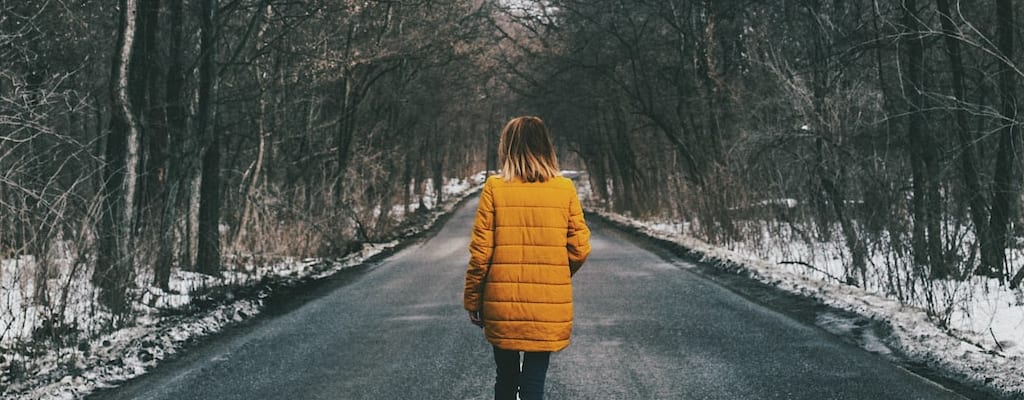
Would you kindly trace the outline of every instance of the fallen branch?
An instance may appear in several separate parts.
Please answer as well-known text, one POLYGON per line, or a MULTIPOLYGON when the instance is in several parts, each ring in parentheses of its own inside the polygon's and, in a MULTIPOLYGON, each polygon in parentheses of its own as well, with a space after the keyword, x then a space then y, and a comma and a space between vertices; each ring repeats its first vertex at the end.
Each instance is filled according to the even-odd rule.
POLYGON ((825 271, 805 262, 799 261, 794 261, 784 260, 779 262, 779 264, 790 265, 800 265, 808 268, 815 271, 823 274, 829 278, 833 279, 842 284, 846 284, 845 280, 835 276, 826 271, 825 271))
POLYGON ((1011 289, 1015 289, 1019 287, 1021 283, 1024 278, 1024 266, 1018 270, 1018 271, 1010 281, 1009 285, 1011 289))
POLYGON ((999 340, 996 337, 992 328, 990 327, 989 329, 991 337, 992 337, 995 343, 1001 352, 1005 353, 1005 351, 999 340))

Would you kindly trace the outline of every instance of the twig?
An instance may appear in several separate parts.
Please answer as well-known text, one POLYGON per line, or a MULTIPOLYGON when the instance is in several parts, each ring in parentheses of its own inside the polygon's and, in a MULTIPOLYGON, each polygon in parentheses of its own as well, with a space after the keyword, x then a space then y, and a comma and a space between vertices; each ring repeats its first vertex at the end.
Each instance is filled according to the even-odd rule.
POLYGON ((11 318, 6 325, 4 329, 0 334, 0 343, 2 343, 4 338, 6 338, 7 335, 10 331, 12 326, 16 319, 12 312, 11 317, 11 318))
POLYGON ((1005 350, 998 339, 996 337, 992 328, 990 326, 989 330, 992 337, 1000 351, 1001 352, 1005 353, 1005 350))
POLYGON ((784 260, 779 262, 779 264, 786 264, 801 265, 806 267, 810 269, 821 273, 825 275, 829 278, 833 279, 842 284, 847 283, 842 279, 833 275, 828 272, 818 268, 805 262, 799 261, 792 261, 784 260))

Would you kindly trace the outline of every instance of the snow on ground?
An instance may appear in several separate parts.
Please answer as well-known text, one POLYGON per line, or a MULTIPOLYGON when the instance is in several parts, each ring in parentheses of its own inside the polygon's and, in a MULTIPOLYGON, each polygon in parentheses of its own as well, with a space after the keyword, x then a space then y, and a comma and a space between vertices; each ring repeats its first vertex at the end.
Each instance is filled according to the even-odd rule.
MULTIPOLYGON (((137 318, 134 325, 94 338, 69 338, 68 343, 41 347, 23 345, 41 325, 43 312, 28 302, 34 291, 30 277, 22 275, 35 260, 29 256, 0 261, 0 399, 71 399, 83 397, 98 388, 112 387, 144 373, 189 343, 261 313, 264 298, 270 294, 262 285, 267 282, 283 285, 292 285, 329 276, 341 270, 361 264, 371 257, 400 244, 402 239, 381 243, 370 243, 340 259, 288 258, 271 263, 236 260, 243 268, 226 271, 221 279, 189 271, 174 270, 169 293, 154 287, 145 288, 139 301, 134 305, 137 318), (202 307, 196 303, 213 303, 202 307), (253 293, 257 295, 243 295, 234 293, 253 293)), ((403 232, 405 237, 427 230, 443 215, 451 212, 458 203, 482 185, 486 175, 482 172, 467 180, 455 179, 447 181, 443 188, 445 201, 439 208, 434 205, 435 194, 429 191, 423 194, 423 202, 431 212, 422 224, 403 232)), ((98 312, 93 309, 92 288, 68 290, 69 320, 63 323, 83 329, 98 312)), ((58 281, 85 280, 85 268, 60 267, 58 281)), ((414 198, 414 207, 419 204, 420 198, 414 198)), ((65 266, 76 264, 68 259, 65 266)))
MULTIPOLYGON (((912 361, 923 363, 935 369, 963 377, 975 384, 993 387, 1011 396, 1024 396, 1024 296, 1021 289, 1011 290, 989 278, 975 277, 965 281, 939 281, 937 292, 951 297, 951 303, 967 305, 951 309, 948 328, 944 329, 930 319, 922 308, 904 304, 884 294, 841 283, 837 278, 843 276, 843 246, 841 242, 819 243, 812 246, 778 231, 765 229, 760 237, 747 243, 732 244, 727 247, 712 245, 687 234, 690 230, 688 224, 669 221, 644 221, 590 207, 599 215, 618 224, 630 227, 649 236, 678 244, 694 252, 713 265, 724 265, 741 269, 753 278, 790 292, 817 299, 830 306, 852 312, 874 320, 885 321, 892 329, 891 337, 865 337, 857 340, 866 350, 886 355, 895 350, 912 361), (780 261, 800 261, 780 265, 780 261)), ((837 316, 823 315, 818 317, 817 325, 835 333, 854 329, 847 320, 837 316)), ((579 194, 587 201, 591 196, 588 181, 577 181, 579 194)), ((1018 260, 1010 265, 1019 265, 1024 255, 1017 253, 1010 257, 1018 260)))
MULTIPOLYGON (((960 310, 954 313, 951 329, 944 330, 929 319, 925 311, 859 288, 838 283, 806 271, 800 271, 795 267, 786 267, 742 252, 714 246, 672 230, 657 230, 653 224, 610 213, 597 211, 604 218, 631 227, 653 237, 674 242, 701 255, 703 259, 713 264, 726 263, 743 268, 754 278, 787 291, 817 299, 830 306, 854 312, 872 319, 886 321, 893 329, 893 343, 888 343, 912 360, 965 377, 976 383, 990 385, 1012 395, 1024 396, 1024 349, 1021 345, 1024 333, 1024 304, 1020 300, 1020 292, 996 286, 987 286, 981 278, 974 280, 977 297, 971 299, 970 310, 960 310), (999 346, 993 338, 999 338, 999 346)), ((867 350, 886 354, 881 338, 876 342, 864 345, 867 350)), ((827 328, 843 330, 829 320, 820 320, 819 324, 827 328)))

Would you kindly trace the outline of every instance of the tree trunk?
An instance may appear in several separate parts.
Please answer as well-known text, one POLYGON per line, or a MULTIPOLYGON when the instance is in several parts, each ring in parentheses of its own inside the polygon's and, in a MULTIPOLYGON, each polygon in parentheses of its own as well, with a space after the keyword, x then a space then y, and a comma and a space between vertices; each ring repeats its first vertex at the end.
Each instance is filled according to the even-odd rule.
POLYGON ((908 95, 908 143, 911 160, 913 194, 912 199, 913 230, 912 241, 913 257, 916 271, 923 276, 929 269, 929 261, 934 268, 936 263, 942 260, 930 260, 930 248, 930 200, 931 186, 926 151, 931 144, 924 131, 924 118, 922 111, 924 100, 922 89, 924 47, 920 29, 916 29, 919 25, 919 19, 916 0, 903 0, 905 34, 908 38, 906 46, 907 66, 904 71, 905 79, 905 91, 908 95))
POLYGON ((612 119, 604 124, 604 131, 615 145, 610 148, 613 164, 614 184, 613 191, 615 211, 621 213, 628 212, 636 215, 637 209, 636 192, 634 183, 635 169, 635 163, 634 154, 629 139, 623 113, 618 107, 608 115, 607 119, 612 119))
MULTIPOLYGON (((200 194, 201 180, 201 171, 198 167, 193 170, 187 171, 189 174, 183 182, 185 188, 183 192, 188 195, 187 212, 184 225, 184 239, 182 242, 181 253, 179 257, 180 265, 188 266, 191 270, 195 271, 198 249, 198 243, 199 213, 201 198, 200 194)), ((201 164, 201 156, 200 160, 197 164, 201 164)))
POLYGON ((34 287, 33 299, 36 305, 46 307, 50 305, 49 289, 49 281, 53 271, 52 264, 48 255, 50 239, 37 237, 33 240, 35 249, 30 251, 37 255, 35 268, 34 287))
POLYGON ((413 169, 416 168, 412 157, 406 156, 403 161, 404 166, 402 175, 403 177, 401 181, 403 185, 403 206, 406 217, 413 212, 412 200, 415 189, 413 182, 413 169))
POLYGON ((170 287, 169 283, 174 261, 175 237, 175 223, 178 217, 177 200, 178 191, 182 189, 177 181, 169 183, 165 191, 166 195, 163 206, 162 214, 159 221, 160 227, 158 246, 159 246, 157 257, 154 266, 154 272, 153 285, 165 291, 169 291, 170 287))
POLYGON ((957 126, 957 137, 960 148, 960 168, 962 177, 964 181, 968 203, 976 237, 980 248, 981 262, 978 271, 984 272, 989 270, 998 262, 990 258, 994 255, 991 246, 987 211, 987 201, 980 183, 976 158, 968 123, 968 115, 962 104, 966 102, 964 83, 964 70, 959 43, 951 15, 948 0, 936 0, 952 75, 952 83, 954 98, 957 103, 954 107, 957 126))
POLYGON ((185 146, 189 142, 186 134, 185 83, 183 60, 182 32, 181 27, 184 15, 184 1, 171 2, 169 17, 169 64, 165 85, 164 116, 163 133, 155 133, 169 142, 172 137, 177 148, 172 152, 169 147, 165 147, 165 155, 169 160, 162 163, 154 163, 162 166, 166 197, 163 201, 163 211, 160 221, 160 235, 158 255, 154 267, 154 285, 164 290, 169 290, 169 281, 175 257, 175 233, 178 217, 178 191, 186 189, 185 179, 191 175, 185 159, 190 157, 185 146), (168 162, 173 153, 177 163, 168 162))
POLYGON ((160 0, 137 0, 139 4, 139 16, 137 26, 138 36, 136 48, 132 55, 133 71, 130 78, 132 87, 131 93, 133 109, 138 121, 140 145, 145 150, 141 155, 141 163, 143 174, 137 196, 135 213, 137 219, 145 218, 143 212, 159 200, 163 184, 163 165, 166 161, 165 153, 167 144, 166 131, 162 126, 161 111, 163 107, 158 106, 157 97, 161 81, 159 68, 157 44, 157 33, 159 18, 160 0))
POLYGON ((117 315, 126 315, 130 310, 128 295, 133 279, 132 234, 134 203, 138 161, 138 126, 134 116, 130 97, 129 76, 131 69, 131 56, 135 39, 138 4, 135 0, 120 0, 120 26, 112 70, 110 91, 113 104, 106 149, 106 167, 104 171, 104 198, 98 235, 99 244, 96 267, 91 280, 99 290, 99 301, 117 315))
POLYGON ((338 122, 338 128, 336 142, 336 153, 338 169, 338 176, 336 182, 336 198, 340 201, 342 198, 344 181, 349 160, 349 154, 354 132, 354 120, 355 114, 353 98, 353 87, 352 78, 350 77, 351 71, 346 70, 343 81, 340 118, 338 122))
MULTIPOLYGON (((486 151, 486 170, 489 174, 492 171, 497 171, 500 167, 496 164, 498 163, 497 156, 497 146, 498 132, 500 132, 500 127, 494 130, 489 129, 484 132, 487 138, 486 151)), ((488 115, 488 120, 495 118, 494 106, 490 106, 490 112, 488 115)), ((492 123, 489 123, 485 126, 490 127, 492 123)))
POLYGON ((435 150, 432 172, 432 180, 435 198, 435 208, 441 205, 444 198, 443 190, 444 186, 444 175, 447 158, 443 151, 439 151, 435 150))
POLYGON ((999 137, 999 143, 994 174, 992 211, 989 225, 991 231, 992 253, 988 258, 993 261, 992 270, 986 271, 988 275, 1004 279, 1006 274, 1005 267, 1005 250, 1008 240, 1008 228, 1010 213, 1016 202, 1016 184, 1014 140, 1018 130, 1016 123, 1017 107, 1015 95, 1016 76, 1011 64, 1014 59, 1014 9, 1012 0, 996 0, 998 43, 999 50, 1005 61, 1000 61, 998 83, 1000 95, 1002 117, 1005 118, 999 137))
MULTIPOLYGON (((257 117, 258 133, 258 145, 257 156, 253 166, 250 179, 244 183, 246 187, 241 195, 242 209, 233 239, 234 243, 232 247, 237 249, 241 244, 241 240, 246 231, 255 192, 260 180, 266 152, 266 139, 269 135, 267 124, 267 112, 268 104, 265 75, 269 73, 258 59, 255 63, 255 80, 258 84, 259 93, 258 98, 258 113, 257 117)), ((272 16, 273 8, 269 4, 265 6, 263 19, 256 37, 257 46, 263 43, 268 26, 266 21, 272 16)))
POLYGON ((1011 289, 1017 289, 1020 285, 1024 279, 1024 266, 1017 271, 1010 281, 1009 285, 1011 289))
POLYGON ((948 278, 951 272, 943 250, 942 236, 943 204, 940 188, 940 183, 942 179, 942 170, 939 165, 938 154, 938 143, 933 137, 929 130, 923 129, 926 144, 921 148, 924 153, 924 163, 926 174, 925 188, 927 221, 926 226, 931 278, 941 279, 948 278))
POLYGON ((221 275, 221 249, 219 228, 221 200, 220 188, 221 184, 220 162, 221 158, 221 142, 215 133, 214 140, 206 151, 202 161, 202 175, 200 189, 200 197, 198 226, 198 251, 196 259, 196 271, 208 275, 217 276, 221 275))
POLYGON ((213 107, 214 70, 213 65, 215 53, 214 32, 214 16, 217 0, 204 0, 200 9, 201 19, 199 83, 198 114, 196 118, 196 135, 204 139, 199 142, 206 144, 201 169, 201 176, 198 227, 198 249, 195 268, 197 272, 219 277, 221 269, 221 251, 219 230, 221 201, 220 190, 220 141, 217 127, 212 123, 213 107))

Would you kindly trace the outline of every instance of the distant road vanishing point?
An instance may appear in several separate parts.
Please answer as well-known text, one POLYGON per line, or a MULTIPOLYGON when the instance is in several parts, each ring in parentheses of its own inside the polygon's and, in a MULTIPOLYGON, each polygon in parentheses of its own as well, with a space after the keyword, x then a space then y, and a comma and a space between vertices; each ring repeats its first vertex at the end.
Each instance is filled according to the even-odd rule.
MULTIPOLYGON (((548 380, 547 399, 804 399, 813 400, 836 399, 962 399, 966 398, 845 342, 823 330, 754 303, 687 269, 687 262, 651 252, 614 228, 593 222, 593 255, 575 279, 576 308, 573 341, 567 350, 553 355, 548 380)), ((477 201, 468 201, 432 236, 410 246, 379 263, 339 274, 285 312, 269 315, 220 335, 124 386, 94 394, 93 399, 492 399, 493 367, 490 349, 478 328, 470 324, 461 306, 468 238, 477 201)))

